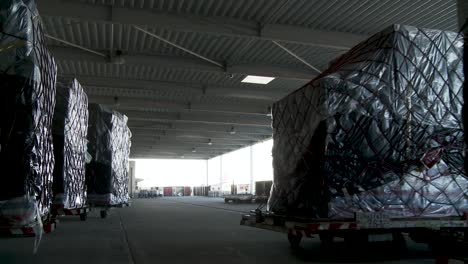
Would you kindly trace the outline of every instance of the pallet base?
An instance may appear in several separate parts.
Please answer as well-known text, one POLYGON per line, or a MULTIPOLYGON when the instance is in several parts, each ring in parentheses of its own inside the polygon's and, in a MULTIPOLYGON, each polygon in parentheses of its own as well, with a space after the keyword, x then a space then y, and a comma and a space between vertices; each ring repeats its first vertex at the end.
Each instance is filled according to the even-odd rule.
POLYGON ((90 208, 86 207, 71 209, 66 209, 60 206, 53 206, 52 208, 52 212, 51 214, 53 219, 55 219, 59 216, 79 216, 81 221, 85 221, 87 219, 87 215, 90 210, 90 208))
POLYGON ((259 210, 253 210, 250 214, 242 216, 241 225, 243 225, 287 234, 290 245, 294 248, 299 247, 302 238, 309 237, 319 236, 323 246, 332 243, 335 237, 344 238, 344 241, 353 244, 376 242, 381 240, 375 240, 372 238, 385 238, 385 241, 391 241, 397 245, 402 241, 404 241, 403 234, 407 234, 413 241, 430 245, 433 249, 436 259, 436 263, 446 263, 450 259, 462 260, 466 262, 466 248, 468 248, 468 241, 466 235, 468 232, 468 221, 467 215, 461 217, 429 218, 384 219, 386 221, 367 221, 369 220, 382 219, 382 215, 374 218, 357 214, 354 219, 310 219, 295 217, 289 217, 265 213, 259 210))
MULTIPOLYGON (((32 237, 36 236, 36 228, 33 226, 29 226, 25 227, 0 227, 0 236, 5 237, 32 237)), ((49 223, 44 223, 42 229, 43 233, 49 233, 53 232, 56 228, 56 224, 55 222, 51 222, 49 223)))
POLYGON ((117 208, 130 207, 132 203, 128 202, 126 203, 111 205, 104 205, 94 204, 90 204, 90 207, 100 209, 100 217, 104 219, 105 218, 107 218, 109 210, 113 208, 117 208))

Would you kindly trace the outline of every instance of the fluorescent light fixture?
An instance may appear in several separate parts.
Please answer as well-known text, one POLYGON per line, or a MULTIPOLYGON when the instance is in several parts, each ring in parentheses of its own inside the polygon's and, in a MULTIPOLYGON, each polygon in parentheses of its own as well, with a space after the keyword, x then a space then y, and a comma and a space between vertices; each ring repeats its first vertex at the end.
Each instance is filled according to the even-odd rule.
POLYGON ((267 84, 276 78, 274 77, 258 76, 252 75, 248 75, 248 76, 244 78, 241 82, 248 83, 263 84, 267 84))

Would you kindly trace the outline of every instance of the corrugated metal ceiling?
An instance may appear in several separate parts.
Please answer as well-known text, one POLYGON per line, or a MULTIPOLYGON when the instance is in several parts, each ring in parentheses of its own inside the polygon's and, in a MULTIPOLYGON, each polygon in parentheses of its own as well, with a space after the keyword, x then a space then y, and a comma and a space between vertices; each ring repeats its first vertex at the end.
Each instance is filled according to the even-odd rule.
POLYGON ((318 29, 367 34, 372 34, 392 24, 397 23, 448 30, 457 30, 456 7, 456 1, 450 0, 335 0, 285 0, 281 1, 261 0, 225 0, 221 1, 207 0, 89 0, 85 2, 96 4, 113 5, 117 7, 140 8, 147 8, 159 11, 206 16, 217 16, 259 21, 268 21, 272 23, 286 24, 310 27, 318 29))
MULTIPOLYGON (((163 121, 173 127, 182 111, 187 111, 184 107, 172 108, 170 102, 195 102, 207 109, 214 108, 213 112, 206 111, 206 120, 196 120, 181 127, 195 126, 200 129, 222 127, 216 135, 230 139, 243 136, 242 131, 232 135, 226 128, 218 111, 232 111, 233 115, 247 109, 263 109, 273 101, 302 86, 314 76, 313 71, 273 43, 270 38, 263 38, 261 28, 265 25, 289 25, 292 30, 314 29, 317 37, 321 37, 321 32, 331 33, 336 38, 328 45, 316 45, 299 41, 278 40, 279 43, 318 69, 325 70, 330 61, 345 51, 340 47, 347 47, 345 33, 349 33, 359 39, 361 35, 368 36, 395 23, 453 31, 458 30, 456 0, 214 0, 69 0, 92 9, 105 6, 130 10, 152 10, 155 17, 161 14, 179 15, 182 19, 186 16, 196 19, 203 27, 204 19, 216 19, 250 24, 248 32, 252 32, 252 25, 259 27, 258 36, 247 34, 225 34, 217 28, 209 32, 185 30, 149 24, 148 31, 185 48, 227 66, 226 71, 201 68, 196 64, 177 68, 182 63, 197 60, 193 55, 137 30, 130 24, 117 23, 109 20, 105 9, 101 19, 69 17, 57 13, 43 17, 46 32, 52 36, 107 55, 120 49, 124 56, 146 56, 153 59, 155 63, 138 63, 137 59, 130 63, 117 64, 111 63, 104 58, 92 59, 62 56, 57 61, 60 76, 74 76, 83 80, 91 98, 106 100, 115 96, 122 102, 130 101, 134 104, 126 105, 127 109, 139 110, 145 118, 152 113, 161 115, 174 116, 174 120, 163 121), (246 65, 264 65, 276 67, 275 70, 288 69, 293 72, 297 69, 310 74, 310 78, 289 77, 287 72, 267 85, 257 85, 241 83, 242 79, 254 69, 248 67, 233 74, 227 70, 231 66, 242 67, 246 65), (140 99, 159 100, 165 104, 137 105, 140 99), (178 61, 172 65, 164 64, 173 59, 178 61), (162 64, 156 61, 165 55, 162 64)), ((176 144, 159 149, 157 153, 169 153, 173 156, 187 155, 176 144)), ((237 127, 248 127, 249 131, 259 131, 264 137, 270 135, 272 130, 241 124, 237 127)), ((222 150, 216 149, 198 157, 205 158, 220 154, 222 150)), ((63 43, 49 39, 49 46, 63 48, 63 43)), ((149 153, 138 149, 133 154, 140 157, 149 153)), ((266 66, 262 71, 266 74, 271 70, 266 66)), ((203 112, 197 112, 197 118, 203 118, 203 112)), ((233 120, 242 121, 242 114, 233 120)), ((138 138, 134 138, 136 145, 141 145, 138 138)), ((145 121, 156 125, 162 122, 145 121)), ((252 116, 246 116, 244 120, 250 120, 252 116)), ((52 3, 56 0, 41 0, 52 3)), ((233 124, 229 130, 237 129, 233 124)))

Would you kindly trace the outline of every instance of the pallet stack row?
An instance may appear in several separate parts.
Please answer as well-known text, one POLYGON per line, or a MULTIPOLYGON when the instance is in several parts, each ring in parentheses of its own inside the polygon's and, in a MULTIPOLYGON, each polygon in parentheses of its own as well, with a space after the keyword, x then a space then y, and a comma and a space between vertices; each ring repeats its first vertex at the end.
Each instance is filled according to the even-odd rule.
POLYGON ((131 133, 126 124, 127 118, 121 114, 99 106, 90 108, 91 116, 88 112, 88 99, 84 89, 75 78, 57 80, 57 68, 54 60, 47 48, 42 26, 35 1, 15 0, 7 0, 0 5, 0 85, 1 89, 0 108, 2 115, 0 122, 0 165, 5 176, 0 185, 0 235, 35 235, 44 231, 50 232, 55 225, 55 216, 63 214, 80 214, 86 216, 86 208, 96 195, 96 190, 105 189, 106 201, 101 205, 110 206, 118 204, 128 204, 128 182, 127 167, 130 148, 131 133), (96 174, 94 163, 101 171, 96 174), (93 184, 97 182, 104 183, 98 187, 93 184))

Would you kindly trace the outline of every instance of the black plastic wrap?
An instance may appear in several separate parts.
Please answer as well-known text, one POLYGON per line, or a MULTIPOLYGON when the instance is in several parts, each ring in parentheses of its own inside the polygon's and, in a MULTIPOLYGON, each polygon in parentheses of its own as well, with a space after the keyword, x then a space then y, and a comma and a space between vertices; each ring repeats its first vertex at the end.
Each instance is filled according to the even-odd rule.
POLYGON ((464 153, 465 149, 462 116, 463 94, 463 39, 457 33, 395 25, 377 34, 354 48, 333 62, 329 69, 305 86, 273 105, 273 151, 274 183, 268 204, 269 210, 280 214, 301 215, 312 217, 353 217, 353 212, 386 212, 392 217, 410 217, 414 216, 431 217, 459 215, 468 209, 468 181, 464 169, 464 153))
POLYGON ((63 79, 59 78, 57 81, 56 105, 54 114, 53 125, 54 154, 55 158, 54 177, 53 183, 54 205, 63 208, 70 209, 83 207, 86 203, 85 168, 85 158, 87 147, 88 109, 88 99, 86 94, 80 84, 76 79, 63 79))
POLYGON ((95 104, 89 104, 89 111, 88 142, 88 151, 92 157, 92 161, 86 166, 86 179, 87 185, 88 201, 93 204, 111 205, 127 203, 129 198, 128 189, 128 184, 129 178, 127 169, 131 143, 131 133, 127 125, 127 117, 118 112, 107 109, 101 105, 95 104))
POLYGON ((24 224, 29 221, 23 217, 36 215, 28 212, 36 206, 42 216, 47 215, 52 197, 51 191, 54 162, 52 138, 52 122, 55 100, 56 64, 46 48, 42 27, 34 1, 18 0, 5 0, 0 2, 0 108, 1 115, 0 146, 0 163, 2 179, 0 186, 0 218, 9 218, 13 222, 0 224, 24 224), (24 209, 29 213, 21 213, 24 209))

